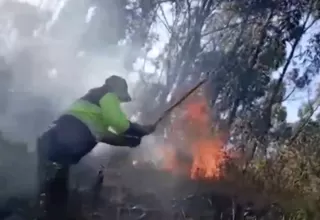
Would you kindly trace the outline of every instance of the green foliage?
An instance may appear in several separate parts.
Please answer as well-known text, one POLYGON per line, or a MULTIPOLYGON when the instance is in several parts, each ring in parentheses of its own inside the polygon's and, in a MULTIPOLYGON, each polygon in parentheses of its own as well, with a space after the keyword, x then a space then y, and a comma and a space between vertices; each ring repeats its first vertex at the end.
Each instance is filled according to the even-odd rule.
MULTIPOLYGON (((319 158, 317 146, 319 133, 318 122, 314 117, 318 110, 319 96, 318 92, 310 93, 305 105, 301 107, 299 114, 300 120, 294 123, 287 121, 288 110, 283 104, 295 94, 308 90, 314 85, 314 80, 319 72, 320 64, 319 60, 320 50, 319 31, 316 27, 319 22, 319 1, 306 0, 292 1, 195 1, 190 0, 184 2, 172 3, 173 25, 168 27, 169 41, 163 52, 157 59, 157 68, 166 74, 166 86, 160 86, 152 91, 153 98, 157 90, 160 97, 159 106, 163 103, 175 82, 182 86, 188 84, 188 80, 198 79, 199 72, 211 71, 209 90, 214 120, 213 125, 218 128, 224 127, 230 136, 230 143, 236 146, 244 146, 245 162, 240 165, 246 172, 245 176, 239 171, 238 178, 244 178, 246 183, 252 181, 252 187, 261 189, 267 194, 272 195, 272 200, 280 203, 284 208, 287 219, 316 219, 319 215, 317 204, 319 200, 319 190, 317 186, 319 179, 319 158), (301 44, 302 36, 310 35, 310 40, 301 44), (309 32, 312 28, 311 37, 309 32)), ((146 100, 151 97, 144 95, 146 100)))

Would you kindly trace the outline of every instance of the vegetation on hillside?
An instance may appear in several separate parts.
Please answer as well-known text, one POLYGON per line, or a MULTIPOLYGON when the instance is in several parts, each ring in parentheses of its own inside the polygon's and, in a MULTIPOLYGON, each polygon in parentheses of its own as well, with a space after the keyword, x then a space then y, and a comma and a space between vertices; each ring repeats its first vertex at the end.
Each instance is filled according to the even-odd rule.
MULTIPOLYGON (((4 0, 0 10, 0 48, 3 59, 0 70, 1 121, 13 118, 16 125, 15 133, 25 141, 25 136, 36 136, 59 110, 56 105, 72 97, 71 92, 80 90, 80 84, 85 83, 92 68, 92 57, 105 56, 106 61, 97 64, 99 71, 117 61, 123 71, 140 78, 133 91, 137 100, 130 111, 134 113, 140 112, 139 119, 144 122, 150 122, 155 113, 162 111, 169 94, 175 95, 196 82, 203 73, 210 72, 210 81, 206 92, 210 102, 213 130, 227 135, 226 142, 241 154, 242 164, 231 161, 225 174, 230 179, 248 184, 282 207, 286 219, 320 219, 320 199, 320 117, 318 113, 320 102, 318 75, 320 68, 320 0, 273 0, 269 1, 249 0, 157 0, 149 1, 139 0, 97 1, 87 0, 78 5, 78 0, 68 0, 56 20, 52 21, 53 12, 41 10, 28 4, 4 0), (287 118, 293 110, 290 103, 302 99, 297 119, 287 118), (57 73, 55 80, 49 79, 46 74, 54 69, 57 73), (88 10, 94 11, 91 21, 85 22, 88 10), (27 99, 28 106, 23 108, 15 104, 27 99), (80 81, 72 88, 74 76, 80 81), (16 36, 8 42, 8 36, 16 36), (61 41, 68 47, 60 46, 61 41)), ((5 141, 1 138, 0 173, 8 173, 8 164, 14 163, 15 167, 34 161, 24 146, 5 141)), ((160 136, 165 134, 171 123, 169 119, 165 127, 156 132, 160 136)), ((112 67, 110 72, 119 70, 112 67)))

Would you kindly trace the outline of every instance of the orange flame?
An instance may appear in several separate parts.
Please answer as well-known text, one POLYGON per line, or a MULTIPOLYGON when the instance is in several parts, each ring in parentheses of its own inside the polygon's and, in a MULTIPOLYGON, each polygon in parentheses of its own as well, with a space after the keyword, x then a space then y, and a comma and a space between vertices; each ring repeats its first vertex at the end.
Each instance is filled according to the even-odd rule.
POLYGON ((191 170, 191 178, 193 179, 206 178, 210 178, 219 177, 221 173, 221 165, 224 160, 224 155, 220 147, 222 144, 219 140, 205 139, 201 140, 198 140, 200 141, 193 143, 194 151, 193 156, 194 156, 192 165, 191 170))
POLYGON ((181 171, 181 167, 188 170, 187 172, 191 179, 211 179, 220 177, 222 172, 221 167, 225 160, 225 155, 223 149, 223 141, 218 137, 212 135, 211 128, 210 109, 205 98, 204 99, 203 93, 198 93, 186 100, 186 103, 181 106, 179 114, 176 112, 173 113, 176 117, 170 129, 171 133, 168 139, 169 142, 178 145, 174 147, 167 147, 161 148, 165 155, 163 169, 175 173, 181 171), (192 157, 187 161, 178 159, 178 149, 188 153, 192 157))

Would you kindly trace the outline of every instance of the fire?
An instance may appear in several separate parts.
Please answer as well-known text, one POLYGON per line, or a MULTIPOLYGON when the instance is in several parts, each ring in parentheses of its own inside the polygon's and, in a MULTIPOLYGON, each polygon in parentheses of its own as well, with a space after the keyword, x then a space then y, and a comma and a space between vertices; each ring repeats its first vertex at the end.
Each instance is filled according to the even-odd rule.
POLYGON ((207 111, 208 111, 207 107, 206 102, 202 100, 198 100, 198 101, 194 103, 190 103, 190 104, 186 106, 187 111, 186 114, 186 118, 194 123, 198 124, 196 125, 202 128, 209 128, 210 119, 208 116, 207 111))
POLYGON ((193 161, 190 174, 192 179, 207 178, 215 178, 220 176, 221 172, 221 165, 224 160, 224 156, 223 151, 219 148, 223 145, 222 144, 219 140, 207 139, 209 140, 204 139, 203 140, 199 140, 198 142, 193 143, 194 152, 193 153, 193 161))
POLYGON ((181 168, 186 169, 191 179, 212 179, 220 177, 222 172, 221 169, 225 159, 223 148, 223 142, 219 137, 212 135, 211 128, 210 109, 205 98, 204 99, 203 93, 197 93, 186 101, 177 112, 172 113, 176 116, 171 128, 171 134, 168 138, 168 142, 173 143, 174 147, 166 146, 162 148, 164 155, 164 160, 163 169, 175 173, 181 173, 181 168), (189 154, 189 160, 179 158, 179 154, 181 151, 189 154))

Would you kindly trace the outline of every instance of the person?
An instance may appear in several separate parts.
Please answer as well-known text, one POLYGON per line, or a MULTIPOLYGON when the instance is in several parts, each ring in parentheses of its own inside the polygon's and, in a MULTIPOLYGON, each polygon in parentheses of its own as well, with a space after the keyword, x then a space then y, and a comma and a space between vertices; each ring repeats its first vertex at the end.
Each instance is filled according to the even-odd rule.
POLYGON ((85 95, 74 102, 58 119, 54 121, 53 125, 39 137, 37 143, 38 157, 39 195, 45 194, 44 204, 46 219, 65 219, 67 211, 68 182, 69 170, 70 166, 76 164, 96 146, 100 142, 115 146, 126 146, 132 148, 139 146, 143 137, 150 134, 155 131, 155 125, 142 125, 129 121, 119 104, 131 101, 126 80, 121 77, 113 75, 105 80, 102 86, 90 90, 85 95))

